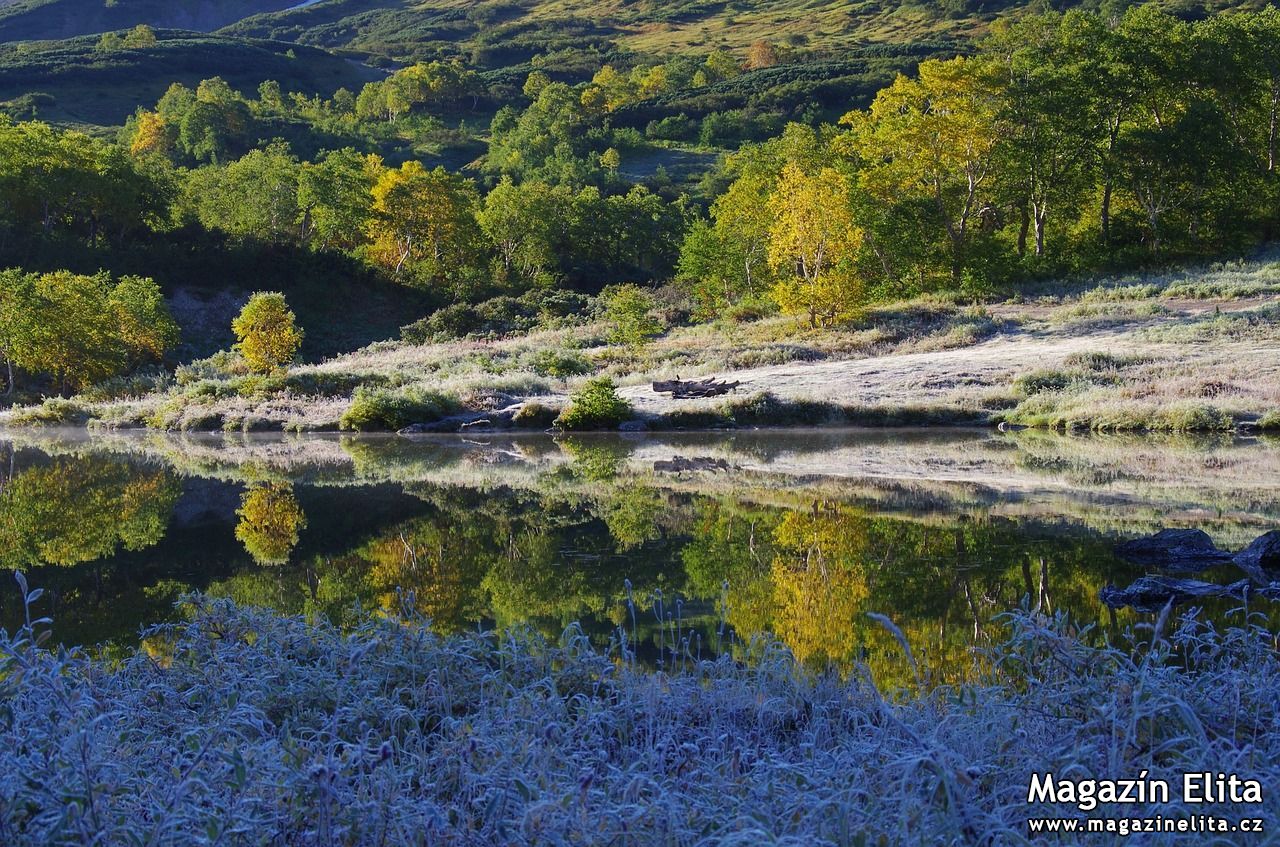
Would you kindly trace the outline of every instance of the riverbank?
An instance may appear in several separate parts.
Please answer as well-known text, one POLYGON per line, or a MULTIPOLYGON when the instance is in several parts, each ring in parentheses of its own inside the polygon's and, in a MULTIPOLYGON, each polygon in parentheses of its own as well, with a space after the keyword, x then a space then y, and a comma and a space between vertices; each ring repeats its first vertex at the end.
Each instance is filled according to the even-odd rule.
MULTIPOLYGON (((1024 613, 1013 617, 1009 642, 974 660, 984 669, 982 682, 953 690, 921 677, 902 690, 881 690, 861 672, 846 680, 803 672, 778 647, 761 642, 746 663, 714 658, 676 639, 666 647, 663 672, 636 666, 624 624, 612 649, 601 653, 569 629, 559 645, 517 635, 438 637, 414 621, 367 620, 348 636, 327 625, 198 598, 188 606, 189 622, 151 631, 138 654, 113 662, 37 649, 26 632, 0 637, 6 743, 0 751, 0 836, 11 845, 135 841, 152 844, 283 842, 301 844, 461 843, 484 844, 602 843, 656 844, 1044 843, 1044 836, 1028 836, 1028 818, 1145 817, 1265 818, 1271 805, 1223 802, 1206 806, 1181 798, 1182 773, 1231 773, 1258 782, 1265 799, 1280 789, 1280 738, 1275 717, 1280 666, 1268 633, 1165 620, 1132 643, 1103 647, 1063 622, 1024 613), (1171 797, 1086 811, 1071 802, 1027 803, 1030 774, 1047 772, 1105 780, 1168 781, 1171 797)), ((1136 834, 1128 841, 1140 844, 1186 843, 1177 836, 1136 834)), ((1258 843, 1262 838, 1234 833, 1220 843, 1258 843)))
POLYGON ((0 422, 13 425, 71 423, 193 431, 301 431, 396 429, 417 424, 440 430, 545 429, 587 379, 608 376, 632 410, 628 428, 683 429, 766 426, 998 424, 1094 431, 1220 431, 1280 427, 1280 262, 1254 262, 1154 278, 1124 278, 1058 287, 1060 292, 975 306, 934 298, 877 306, 841 329, 812 329, 777 315, 749 322, 677 326, 641 348, 610 345, 604 325, 587 324, 490 341, 414 344, 391 341, 272 376, 249 376, 228 354, 179 368, 176 378, 135 381, 4 413, 0 422), (681 401, 652 390, 652 381, 709 376, 740 383, 730 396, 681 401))

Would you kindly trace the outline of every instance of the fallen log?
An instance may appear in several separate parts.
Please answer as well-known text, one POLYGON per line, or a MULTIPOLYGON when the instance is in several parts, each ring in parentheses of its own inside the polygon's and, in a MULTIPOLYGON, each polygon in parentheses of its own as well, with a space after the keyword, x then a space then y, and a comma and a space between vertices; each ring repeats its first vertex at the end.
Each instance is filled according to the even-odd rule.
POLYGON ((652 390, 656 393, 668 393, 675 399, 689 399, 718 396, 726 394, 736 389, 742 384, 738 381, 731 382, 716 380, 713 376, 699 380, 684 380, 678 379, 652 382, 652 390))

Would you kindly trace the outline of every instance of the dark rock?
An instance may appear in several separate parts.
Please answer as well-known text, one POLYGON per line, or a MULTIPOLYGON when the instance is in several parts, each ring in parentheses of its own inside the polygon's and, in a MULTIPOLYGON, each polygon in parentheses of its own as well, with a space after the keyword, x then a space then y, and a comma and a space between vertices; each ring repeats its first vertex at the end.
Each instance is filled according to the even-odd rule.
POLYGON ((1124 542, 1116 547, 1116 552, 1122 557, 1134 563, 1168 571, 1194 572, 1230 562, 1232 558, 1230 553, 1217 548, 1210 537, 1204 531, 1193 529, 1165 529, 1149 537, 1124 542))
POLYGON ((618 430, 622 432, 643 432, 648 430, 647 424, 642 420, 631 420, 623 422, 618 425, 618 430))
POLYGON ((1261 587, 1255 586, 1247 578, 1227 585, 1161 576, 1143 576, 1124 589, 1106 585, 1100 592, 1100 599, 1107 605, 1114 608, 1129 606, 1141 611, 1157 611, 1171 601, 1176 605, 1209 598, 1230 598, 1243 601, 1250 597, 1260 597, 1270 599, 1280 599, 1280 582, 1261 587))
POLYGON ((1259 537, 1247 547, 1234 556, 1233 561, 1242 570, 1256 583, 1267 584, 1280 575, 1280 530, 1273 530, 1259 537))

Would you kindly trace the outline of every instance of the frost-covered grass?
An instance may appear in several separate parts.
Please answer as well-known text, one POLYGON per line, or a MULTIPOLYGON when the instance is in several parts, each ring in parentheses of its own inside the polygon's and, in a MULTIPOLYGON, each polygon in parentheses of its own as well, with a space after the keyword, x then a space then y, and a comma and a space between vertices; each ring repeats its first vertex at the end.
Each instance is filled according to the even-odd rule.
MULTIPOLYGON (((619 845, 1020 844, 1028 815, 1073 814, 1075 809, 1029 809, 1024 802, 1032 771, 1096 778, 1179 778, 1182 771, 1221 771, 1261 780, 1266 799, 1280 791, 1280 670, 1272 635, 1254 627, 1214 631, 1189 619, 1162 636, 1163 622, 1123 648, 1091 647, 1098 635, 1022 612, 1010 619, 1010 640, 985 660, 986 682, 959 691, 920 684, 909 691, 883 693, 861 672, 847 680, 802 672, 776 644, 755 644, 751 661, 699 658, 695 645, 668 655, 665 672, 647 671, 633 662, 623 639, 606 655, 570 629, 560 645, 512 634, 438 637, 418 622, 371 619, 353 632, 196 597, 187 623, 150 631, 143 651, 118 662, 36 647, 28 629, 0 639, 0 842, 9 845, 89 844, 614 844, 619 845)), ((1203 813, 1204 807, 1123 807, 1124 816, 1203 813)), ((1228 817, 1265 812, 1218 806, 1213 811, 1228 817)), ((1137 835, 1127 843, 1172 841, 1137 835)))

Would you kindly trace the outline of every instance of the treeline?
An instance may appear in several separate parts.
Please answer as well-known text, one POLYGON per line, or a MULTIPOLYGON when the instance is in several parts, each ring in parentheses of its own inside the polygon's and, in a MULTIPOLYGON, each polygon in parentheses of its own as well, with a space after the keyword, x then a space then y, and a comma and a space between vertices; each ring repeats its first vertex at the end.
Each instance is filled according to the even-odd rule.
POLYGON ((697 295, 705 314, 763 296, 818 323, 837 321, 873 293, 906 294, 943 287, 979 292, 1026 276, 1072 272, 1242 250, 1274 236, 1280 208, 1280 183, 1276 169, 1280 99, 1280 10, 1226 14, 1192 24, 1142 5, 1115 19, 1089 12, 1042 15, 998 28, 974 57, 924 61, 914 77, 902 76, 878 94, 868 109, 848 113, 837 128, 790 127, 779 139, 742 151, 728 163, 729 188, 711 205, 709 220, 695 222, 684 244, 680 275, 697 295))
POLYGON ((584 184, 501 181, 485 196, 473 180, 413 161, 391 168, 376 155, 343 149, 326 153, 314 162, 299 161, 284 144, 274 143, 220 166, 176 169, 161 151, 136 139, 129 150, 76 133, 56 131, 43 124, 0 122, 0 247, 42 239, 69 239, 95 245, 122 246, 149 235, 195 226, 262 249, 286 245, 317 251, 344 251, 402 283, 434 292, 441 303, 566 282, 589 287, 616 281, 664 278, 672 272, 689 212, 684 200, 669 202, 639 186, 615 194, 584 184))

